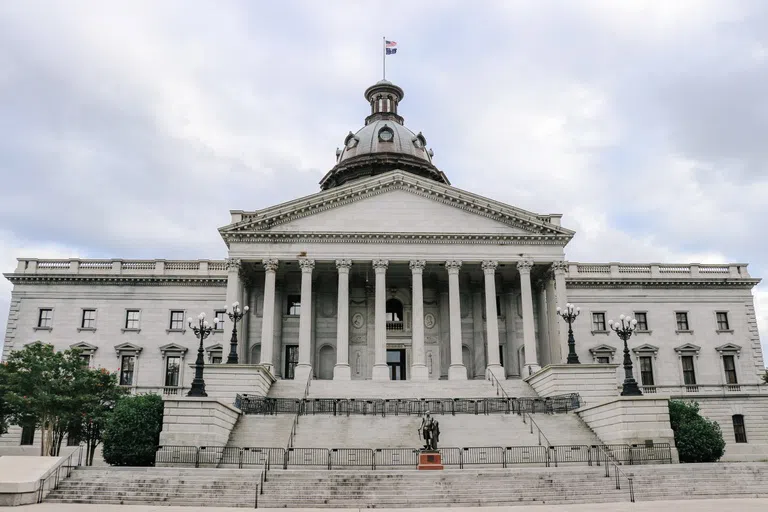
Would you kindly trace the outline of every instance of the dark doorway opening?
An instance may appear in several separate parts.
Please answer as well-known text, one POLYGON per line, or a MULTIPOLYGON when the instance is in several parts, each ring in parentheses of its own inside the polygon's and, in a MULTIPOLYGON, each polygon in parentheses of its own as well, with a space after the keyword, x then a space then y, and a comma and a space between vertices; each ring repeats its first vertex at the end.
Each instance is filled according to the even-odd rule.
POLYGON ((283 377, 285 379, 294 379, 295 373, 295 367, 297 366, 299 357, 299 345, 287 345, 285 348, 285 367, 283 377))
POLYGON ((390 380, 406 380, 406 362, 405 349, 387 349, 387 365, 389 366, 390 376, 390 380))

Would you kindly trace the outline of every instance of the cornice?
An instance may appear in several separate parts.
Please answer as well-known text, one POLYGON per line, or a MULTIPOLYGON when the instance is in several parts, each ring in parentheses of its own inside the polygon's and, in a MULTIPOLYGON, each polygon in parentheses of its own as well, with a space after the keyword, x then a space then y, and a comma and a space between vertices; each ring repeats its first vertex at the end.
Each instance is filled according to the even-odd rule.
POLYGON ((227 277, 191 276, 139 276, 117 275, 80 275, 34 274, 7 274, 3 274, 13 285, 22 284, 45 285, 49 284, 70 285, 84 285, 91 284, 127 286, 198 286, 227 287, 227 277))
POLYGON ((667 287, 684 288, 720 288, 724 287, 735 288, 752 288, 762 280, 749 278, 666 278, 570 278, 566 276, 566 284, 568 288, 611 288, 644 287, 663 288, 667 287))
POLYGON ((232 232, 221 234, 226 242, 263 243, 345 243, 436 244, 453 244, 502 245, 549 245, 562 246, 568 243, 572 237, 567 235, 507 234, 490 233, 486 234, 472 233, 463 234, 449 233, 408 233, 396 232, 372 233, 308 232, 303 233, 289 232, 232 232))

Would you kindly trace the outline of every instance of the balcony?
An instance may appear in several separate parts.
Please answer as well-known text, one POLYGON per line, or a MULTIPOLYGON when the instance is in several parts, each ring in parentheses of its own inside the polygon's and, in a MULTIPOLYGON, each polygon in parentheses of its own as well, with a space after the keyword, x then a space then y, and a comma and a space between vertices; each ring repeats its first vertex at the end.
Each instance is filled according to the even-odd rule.
POLYGON ((163 396, 184 396, 189 389, 189 387, 173 386, 121 386, 129 390, 129 394, 133 395, 152 394, 157 394, 163 396))
POLYGON ((403 331, 404 329, 404 322, 402 321, 387 321, 386 324, 386 330, 389 331, 403 331))

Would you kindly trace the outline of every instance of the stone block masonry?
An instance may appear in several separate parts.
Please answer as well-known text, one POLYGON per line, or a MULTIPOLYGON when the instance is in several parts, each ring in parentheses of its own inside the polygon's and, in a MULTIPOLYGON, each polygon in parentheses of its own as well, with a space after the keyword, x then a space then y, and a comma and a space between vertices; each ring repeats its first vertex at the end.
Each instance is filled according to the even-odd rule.
POLYGON ((206 446, 226 446, 231 432, 240 415, 240 410, 231 405, 215 398, 207 397, 203 398, 193 397, 177 397, 164 400, 164 406, 163 429, 160 435, 160 445, 206 446))
MULTIPOLYGON (((216 398, 228 403, 234 403, 235 397, 238 393, 251 395, 266 396, 275 379, 271 372, 265 366, 257 365, 233 364, 216 364, 214 365, 206 365, 204 369, 204 378, 206 385, 206 392, 210 398, 216 398)), ((189 366, 194 367, 194 363, 189 366)))
POLYGON ((579 393, 584 404, 596 404, 619 396, 619 390, 616 380, 616 370, 619 366, 615 364, 580 364, 578 365, 548 365, 531 376, 524 379, 540 396, 544 397, 572 393, 579 393))

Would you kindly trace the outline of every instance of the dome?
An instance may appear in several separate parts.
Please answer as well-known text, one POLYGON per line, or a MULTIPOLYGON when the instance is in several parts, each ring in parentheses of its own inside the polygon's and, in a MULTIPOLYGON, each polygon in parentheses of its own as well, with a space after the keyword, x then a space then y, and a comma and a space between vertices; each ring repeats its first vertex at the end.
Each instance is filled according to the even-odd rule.
POLYGON ((427 148, 427 142, 421 131, 417 134, 404 126, 404 121, 397 111, 398 105, 404 96, 403 89, 386 80, 382 80, 365 90, 365 97, 371 107, 371 113, 365 120, 365 126, 355 133, 349 132, 344 140, 343 147, 336 150, 337 163, 325 176, 320 183, 323 190, 335 187, 355 179, 372 176, 397 169, 413 173, 446 184, 450 184, 446 176, 432 164, 433 151, 427 148))

